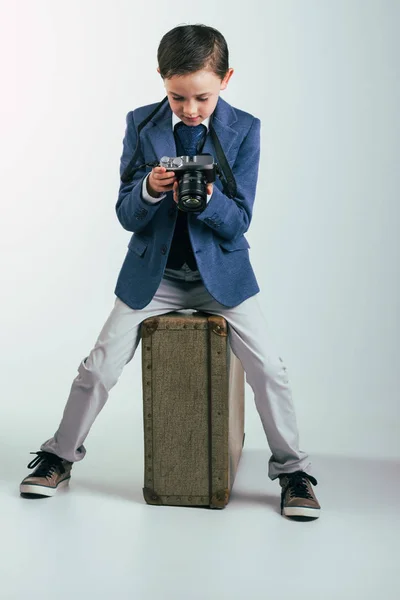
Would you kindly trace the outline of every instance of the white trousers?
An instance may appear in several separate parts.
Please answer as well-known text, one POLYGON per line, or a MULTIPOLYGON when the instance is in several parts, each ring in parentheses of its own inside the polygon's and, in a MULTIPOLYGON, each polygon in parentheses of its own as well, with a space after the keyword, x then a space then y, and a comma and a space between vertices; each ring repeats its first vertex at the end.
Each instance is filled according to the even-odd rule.
POLYGON ((272 454, 268 463, 268 475, 271 480, 277 479, 278 475, 299 470, 312 474, 309 456, 299 448, 299 436, 287 369, 272 338, 256 294, 233 308, 227 308, 216 301, 207 291, 198 271, 191 271, 186 264, 179 270, 167 269, 155 295, 149 304, 142 309, 132 309, 117 297, 112 310, 104 325, 90 354, 82 360, 78 368, 78 375, 73 381, 60 425, 54 436, 41 445, 41 449, 54 453, 72 462, 81 460, 85 456, 86 450, 83 444, 92 424, 107 400, 110 390, 117 382, 125 365, 131 361, 140 342, 140 325, 145 318, 183 309, 192 309, 223 316, 228 324, 228 335, 232 350, 242 363, 247 381, 254 393, 255 402, 272 454))

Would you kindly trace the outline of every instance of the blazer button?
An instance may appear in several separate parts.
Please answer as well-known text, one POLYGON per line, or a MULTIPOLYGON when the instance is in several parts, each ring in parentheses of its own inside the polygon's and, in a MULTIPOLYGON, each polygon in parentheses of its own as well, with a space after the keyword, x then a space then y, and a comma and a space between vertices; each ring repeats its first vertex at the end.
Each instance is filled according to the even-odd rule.
POLYGON ((167 250, 167 246, 165 245, 164 244, 161 248, 161 252, 164 256, 166 254, 167 250))

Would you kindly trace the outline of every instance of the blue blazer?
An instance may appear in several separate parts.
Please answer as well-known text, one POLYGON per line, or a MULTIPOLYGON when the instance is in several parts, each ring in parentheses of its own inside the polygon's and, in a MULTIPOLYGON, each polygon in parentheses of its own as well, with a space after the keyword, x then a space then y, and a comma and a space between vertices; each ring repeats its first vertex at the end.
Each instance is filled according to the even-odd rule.
MULTIPOLYGON (((233 107, 219 96, 213 115, 213 125, 235 178, 237 186, 237 198, 231 199, 222 192, 222 184, 219 178, 213 183, 213 193, 204 211, 200 213, 188 213, 188 230, 194 254, 204 285, 213 298, 226 307, 234 307, 260 290, 249 259, 249 244, 244 235, 250 225, 257 184, 260 152, 260 120, 248 113, 233 107)), ((151 167, 145 167, 136 172, 132 181, 120 185, 116 209, 117 216, 123 228, 133 233, 128 245, 128 250, 116 283, 115 294, 132 309, 143 309, 151 301, 159 286, 163 276, 174 231, 178 210, 171 191, 158 203, 152 204, 143 199, 141 192, 143 179, 151 171, 151 167)), ((160 160, 163 155, 176 156, 176 146, 172 126, 172 111, 167 101, 140 132, 140 152, 137 165, 160 160)), ((122 156, 120 160, 120 177, 132 157, 136 146, 138 125, 159 103, 155 103, 137 108, 127 114, 122 156)), ((216 152, 209 132, 202 151, 211 154, 216 161, 216 152)))

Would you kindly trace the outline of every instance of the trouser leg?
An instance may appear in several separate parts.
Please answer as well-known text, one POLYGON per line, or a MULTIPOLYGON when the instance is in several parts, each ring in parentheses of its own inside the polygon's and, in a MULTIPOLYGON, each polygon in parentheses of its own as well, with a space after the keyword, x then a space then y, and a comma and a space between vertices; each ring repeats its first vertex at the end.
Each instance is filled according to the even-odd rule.
POLYGON ((102 329, 94 346, 89 355, 82 360, 78 368, 78 376, 73 380, 70 392, 59 427, 54 436, 42 444, 41 449, 55 454, 71 462, 82 460, 87 452, 83 444, 95 419, 102 409, 112 388, 117 382, 125 366, 133 357, 140 341, 140 325, 146 318, 159 315, 184 308, 185 283, 162 280, 158 290, 150 303, 142 309, 136 310, 129 307, 117 297, 113 308, 102 329))
POLYGON ((232 350, 242 363, 246 375, 246 379, 254 393, 255 403, 272 453, 268 465, 268 476, 273 481, 280 474, 302 470, 311 474, 311 465, 308 455, 299 448, 299 436, 291 389, 285 364, 269 329, 259 304, 258 294, 249 298, 242 303, 232 308, 228 308, 218 303, 207 291, 204 287, 199 285, 193 288, 191 303, 195 309, 223 316, 228 323, 229 338, 232 350))

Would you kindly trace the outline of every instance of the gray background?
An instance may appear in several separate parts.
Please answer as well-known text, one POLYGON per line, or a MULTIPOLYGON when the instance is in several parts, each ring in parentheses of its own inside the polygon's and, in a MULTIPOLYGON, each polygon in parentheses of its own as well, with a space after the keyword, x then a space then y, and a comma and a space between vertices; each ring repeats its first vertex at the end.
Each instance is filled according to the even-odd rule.
MULTIPOLYGON (((201 2, 191 3, 73 0, 63 3, 38 0, 0 3, 2 74, 0 170, 1 226, 1 357, 2 393, 0 411, 2 460, 0 466, 3 513, 16 518, 20 528, 10 530, 11 547, 9 598, 19 598, 28 582, 12 583, 31 554, 20 552, 26 540, 43 538, 52 547, 54 534, 68 541, 58 557, 90 578, 80 588, 82 594, 98 583, 97 597, 109 597, 106 574, 111 554, 114 559, 112 574, 129 586, 142 585, 138 597, 146 597, 152 580, 150 598, 161 593, 151 575, 145 586, 139 574, 161 540, 197 557, 192 569, 184 561, 187 580, 173 588, 174 563, 164 564, 168 550, 151 570, 164 576, 173 597, 218 599, 229 579, 231 599, 244 595, 231 573, 239 572, 243 548, 256 551, 242 578, 257 591, 275 590, 279 597, 356 598, 361 580, 370 594, 383 588, 373 576, 380 541, 390 554, 391 521, 383 530, 382 515, 392 513, 370 497, 371 489, 385 490, 385 503, 391 497, 381 473, 398 480, 399 436, 399 186, 400 82, 398 70, 400 2, 385 0, 201 2), (269 452, 250 388, 246 387, 246 452, 238 480, 237 499, 252 501, 253 512, 233 513, 235 504, 204 521, 204 512, 159 512, 142 504, 143 447, 140 350, 127 367, 87 439, 88 456, 75 469, 75 494, 47 501, 46 517, 41 503, 17 504, 18 486, 31 452, 55 432, 79 362, 90 350, 114 303, 114 287, 130 236, 114 215, 126 113, 138 106, 162 100, 166 93, 157 69, 156 52, 161 36, 176 25, 202 23, 217 27, 227 39, 234 74, 222 98, 261 119, 261 164, 252 224, 249 231, 250 255, 261 289, 262 307, 278 341, 291 379, 300 432, 301 447, 315 457, 316 476, 325 483, 318 488, 331 533, 320 529, 321 540, 294 532, 283 519, 260 526, 270 516, 262 501, 269 452), (192 586, 203 559, 216 553, 214 564, 203 564, 210 575, 225 556, 221 588, 204 589, 204 579, 186 596, 185 584, 192 586), (309 587, 316 568, 325 580, 332 578, 330 591, 309 587), (332 554, 328 565, 313 545, 327 542, 332 554), (145 540, 148 547, 134 547, 132 561, 127 549, 132 540, 145 540), (352 561, 368 548, 368 561, 357 569, 352 561), (346 585, 336 579, 336 569, 350 568, 346 585), (237 526, 243 539, 232 558, 233 539, 237 526), (369 529, 360 521, 360 510, 370 511, 369 529), (364 473, 365 479, 352 486, 354 473, 364 473), (109 536, 104 549, 99 540, 102 532, 109 536), (281 588, 286 566, 292 575, 281 588), (110 514, 123 517, 112 526, 110 514), (138 512, 131 516, 133 497, 138 512)), ((393 574, 391 563, 382 558, 379 573, 393 574)), ((270 507, 279 505, 276 484, 273 493, 270 507)))
MULTIPOLYGON (((262 304, 290 372, 303 446, 309 451, 377 457, 400 456, 398 395, 399 351, 399 207, 400 79, 398 75, 399 44, 395 37, 399 14, 399 2, 247 2, 245 12, 234 3, 204 4, 174 13, 163 3, 147 4, 126 2, 84 2, 54 3, 41 1, 8 4, 2 39, 11 60, 6 62, 7 95, 3 94, 1 178, 3 212, 1 240, 3 260, 1 310, 3 341, 3 391, 8 400, 2 407, 11 419, 41 419, 44 436, 52 433, 81 357, 91 348, 114 302, 113 290, 130 235, 118 222, 114 210, 119 184, 118 170, 127 111, 162 99, 166 92, 157 71, 156 51, 162 35, 177 24, 204 22, 222 30, 230 49, 230 63, 235 71, 226 91, 220 93, 228 102, 259 117, 262 122, 260 173, 253 218, 248 235, 251 259, 262 291, 262 304)), ((248 402, 249 444, 264 445, 264 436, 252 403, 248 402)), ((126 400, 126 391, 115 387, 107 418, 126 400)), ((131 410, 130 399, 123 408, 131 410)))

